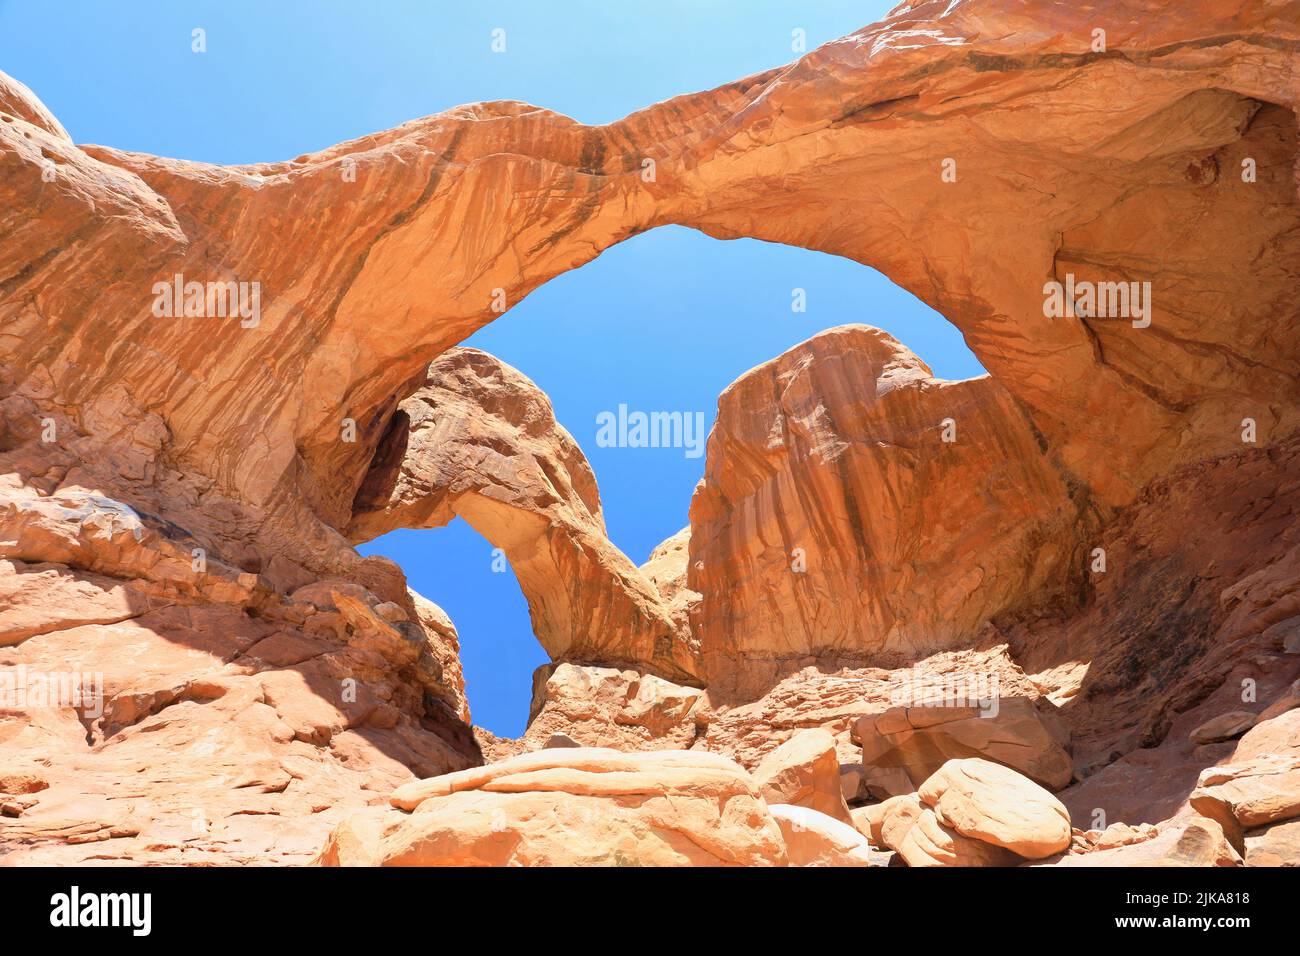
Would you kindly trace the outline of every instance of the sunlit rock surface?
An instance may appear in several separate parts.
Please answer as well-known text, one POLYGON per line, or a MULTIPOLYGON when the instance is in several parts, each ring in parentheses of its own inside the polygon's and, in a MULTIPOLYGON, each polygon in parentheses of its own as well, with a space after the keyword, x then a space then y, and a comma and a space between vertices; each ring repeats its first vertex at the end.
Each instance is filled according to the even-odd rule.
MULTIPOLYGON (((0 707, 0 850, 6 862, 297 863, 314 858, 335 828, 404 783, 475 766, 521 745, 471 733, 452 629, 409 593, 400 569, 349 544, 455 500, 505 548, 531 595, 536 633, 557 661, 687 684, 708 683, 708 699, 687 720, 694 745, 752 768, 800 730, 826 728, 843 765, 862 759, 849 727, 895 697, 912 665, 998 674, 1001 693, 1059 704, 1079 782, 1059 794, 1075 825, 1159 823, 1156 837, 1080 856, 1207 864, 1289 860, 1288 819, 1249 807, 1293 807, 1292 794, 1258 793, 1257 761, 1295 756, 1300 464, 1297 147, 1299 4, 1133 0, 1086 4, 916 2, 789 65, 594 127, 515 101, 466 106, 288 161, 230 168, 76 144, 29 89, 0 74, 0 677, 103 674, 93 713, 30 695, 0 707), (685 549, 679 540, 639 570, 605 544, 593 488, 570 453, 564 474, 485 484, 493 430, 471 421, 492 390, 465 380, 464 487, 439 505, 435 481, 425 503, 372 478, 429 466, 393 454, 404 407, 428 385, 431 363, 539 285, 636 233, 670 223, 818 249, 876 267, 954 322, 990 377, 944 384, 868 329, 829 333, 745 376, 729 394, 755 389, 751 408, 723 407, 685 549), (204 318, 165 298, 176 283, 234 283, 236 314, 204 318), (1132 294, 1051 315, 1052 287, 1124 282, 1132 294), (1199 744, 1192 732, 1234 711, 1258 716, 1241 737, 1199 744), (501 518, 520 488, 543 497, 501 518), (408 516, 361 530, 361 514, 408 516), (808 570, 792 573, 790 548, 805 548, 808 570)), ((720 856, 637 839, 652 862, 787 860, 779 828, 731 769, 721 774, 750 809, 720 856)), ((926 808, 912 828, 922 857, 1004 862, 926 808)), ((587 821, 601 860, 645 822, 636 813, 587 821)))
POLYGON ((452 348, 430 365, 424 385, 400 405, 355 501, 349 535, 360 542, 397 527, 436 527, 459 515, 505 554, 528 600, 535 635, 554 660, 631 664, 681 680, 698 680, 699 668, 689 645, 672 625, 658 590, 607 537, 595 477, 579 446, 556 420, 548 398, 532 382, 512 367, 477 349, 452 348))

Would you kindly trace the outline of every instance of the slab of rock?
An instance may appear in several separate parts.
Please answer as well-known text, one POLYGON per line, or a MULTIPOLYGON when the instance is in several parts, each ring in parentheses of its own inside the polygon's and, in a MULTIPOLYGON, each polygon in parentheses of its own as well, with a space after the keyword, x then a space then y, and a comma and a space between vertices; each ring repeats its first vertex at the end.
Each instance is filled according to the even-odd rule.
POLYGON ((780 804, 769 804, 770 811, 780 827, 784 838, 790 866, 804 867, 863 867, 877 865, 873 859, 869 841, 853 827, 808 807, 780 804))
POLYGON ((1050 703, 1016 697, 995 699, 989 708, 941 706, 900 706, 859 718, 854 732, 862 747, 862 763, 878 775, 884 769, 900 769, 915 789, 950 759, 981 757, 1010 767, 1053 791, 1068 786, 1073 774, 1072 760, 1064 745, 1069 737, 1050 703))
POLYGON ((754 778, 768 803, 781 803, 809 807, 851 826, 852 822, 841 788, 835 738, 826 730, 810 729, 798 733, 764 758, 754 770, 754 778))
POLYGON ((1095 847, 1102 850, 1131 845, 1151 839, 1158 835, 1158 829, 1152 824, 1142 824, 1136 827, 1120 822, 1111 825, 1096 835, 1095 847))
POLYGON ((1232 739, 1243 734, 1255 724, 1257 717, 1256 713, 1240 710, 1234 710, 1219 715, 1194 728, 1189 736, 1194 744, 1210 744, 1232 739))
POLYGON ((632 865, 667 866, 786 865, 787 857, 781 830, 754 785, 752 778, 734 762, 708 753, 665 751, 626 754, 599 748, 568 748, 527 753, 482 767, 409 784, 394 791, 390 802, 395 809, 370 811, 352 818, 333 832, 320 857, 322 865, 454 866, 558 865, 605 866, 632 865))
POLYGON ((998 764, 977 758, 949 761, 924 783, 919 792, 920 799, 933 810, 940 822, 966 836, 1007 849, 1024 858, 1035 859, 1047 857, 1066 849, 1071 841, 1070 817, 1064 806, 1053 795, 1024 776, 998 764))
POLYGON ((1192 807, 1198 812, 1228 825, 1227 821, 1234 821, 1242 827, 1249 829, 1300 816, 1300 757, 1263 756, 1237 764, 1209 768, 1202 773, 1189 800, 1192 807))
POLYGON ((165 600, 132 587, 129 582, 86 572, 79 572, 60 565, 36 565, 0 560, 0 647, 19 644, 28 638, 46 631, 86 624, 108 624, 130 619, 165 604, 165 600))

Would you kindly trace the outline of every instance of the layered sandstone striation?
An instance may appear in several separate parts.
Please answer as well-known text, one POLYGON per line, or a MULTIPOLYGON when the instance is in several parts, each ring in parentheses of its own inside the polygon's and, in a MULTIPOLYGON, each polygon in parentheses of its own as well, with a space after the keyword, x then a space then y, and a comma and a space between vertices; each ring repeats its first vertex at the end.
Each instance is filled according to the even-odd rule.
POLYGON ((690 615, 714 689, 754 698, 782 660, 805 658, 904 663, 937 651, 971 644, 988 620, 1063 586, 1082 557, 1077 537, 1088 523, 1062 474, 1040 445, 1030 421, 1008 392, 987 376, 963 382, 939 382, 916 356, 885 332, 865 326, 845 326, 822 333, 740 378, 722 394, 707 451, 705 477, 692 502, 688 587, 704 596, 690 615))

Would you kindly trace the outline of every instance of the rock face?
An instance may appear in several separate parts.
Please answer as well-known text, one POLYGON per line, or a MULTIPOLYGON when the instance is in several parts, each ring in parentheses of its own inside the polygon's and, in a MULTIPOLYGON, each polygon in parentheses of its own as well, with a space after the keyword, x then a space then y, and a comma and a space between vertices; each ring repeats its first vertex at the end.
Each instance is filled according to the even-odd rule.
MULTIPOLYGON (((879 705, 921 655, 962 672, 996 662, 1004 696, 1049 697, 1069 728, 1077 782, 1060 796, 1069 808, 1163 828, 1153 839, 1078 856, 1204 864, 1285 852, 1293 782, 1258 768, 1295 757, 1295 621, 1300 615, 1300 455, 1297 144, 1299 4, 1109 2, 1101 51, 1091 5, 927 0, 779 68, 593 128, 516 101, 466 106, 289 161, 228 168, 77 144, 29 89, 0 74, 0 678, 27 694, 0 712, 1 850, 7 862, 304 862, 343 819, 325 857, 340 862, 785 862, 780 832, 747 776, 717 754, 626 755, 638 769, 550 768, 506 794, 487 785, 431 797, 413 811, 357 809, 413 778, 463 770, 519 745, 471 733, 451 624, 409 593, 399 568, 349 546, 392 527, 433 525, 460 513, 508 553, 529 596, 536 633, 556 662, 617 674, 591 681, 611 709, 589 717, 558 688, 537 732, 610 734, 641 747, 685 738, 753 768, 801 729, 826 728, 840 764, 858 760, 847 728, 879 705), (828 331, 745 375, 724 394, 689 528, 637 569, 606 540, 593 476, 528 380, 481 353, 448 350, 541 284, 631 235, 669 223, 817 249, 876 267, 954 322, 990 376, 946 383, 884 334, 860 325, 828 331), (49 704, 45 677, 103 674, 90 702, 49 704), (1236 710, 1257 718, 1241 739, 1192 740, 1193 731, 1236 710), (563 846, 542 824, 552 812, 589 837, 563 846), (640 773, 654 778, 648 796, 619 790, 640 773), (707 683, 709 713, 679 689, 707 683)), ((996 860, 1056 843, 1054 807, 1036 795, 1033 832, 955 785, 893 841, 911 865, 996 860), (947 811, 949 791, 980 812, 947 811)))
POLYGON ((785 865, 787 857, 780 829, 746 773, 731 761, 712 755, 672 751, 632 754, 597 748, 566 748, 523 755, 482 768, 422 781, 399 788, 392 796, 393 810, 369 810, 345 822, 331 836, 320 860, 325 865, 451 866, 562 865, 566 866, 633 865, 669 866, 785 865))
POLYGON ((1108 7, 1107 55, 1093 55, 1093 15, 1038 1, 1007 11, 991 1, 949 6, 934 0, 898 8, 891 17, 776 70, 664 103, 606 127, 589 127, 515 101, 463 107, 290 161, 230 169, 77 145, 19 83, 3 88, 6 207, 29 210, 0 257, 8 327, 3 356, 18 394, 99 424, 88 435, 101 442, 105 377, 81 372, 111 314, 117 401, 139 409, 143 394, 171 452, 240 500, 260 503, 295 487, 326 522, 341 527, 399 399, 423 381, 428 362, 544 281, 634 233, 670 222, 819 249, 873 264, 951 318, 993 375, 1027 408, 1060 461, 1107 502, 1125 501, 1170 466, 1234 447, 1244 404, 1258 408, 1266 442, 1296 426, 1295 412, 1269 402, 1295 379, 1297 332, 1285 263, 1293 260, 1297 208, 1292 167, 1297 86, 1288 45, 1298 30, 1291 2, 1254 10, 1218 0, 1171 12, 1155 0, 1123 0, 1108 7), (261 282, 261 323, 157 321, 152 284, 178 272, 190 279, 261 282), (1098 317, 1043 320, 1044 283, 1074 272, 1079 280, 1152 281, 1152 327, 1098 317), (1230 301, 1214 296, 1248 273, 1253 282, 1230 301), (343 417, 358 423, 356 444, 337 440, 343 417), (655 182, 642 179, 642 158, 657 160, 655 182), (1255 159, 1256 181, 1242 181, 1242 159, 1255 159), (1196 219, 1214 228, 1164 228, 1196 219), (276 364, 264 364, 272 334, 276 364))
POLYGON ((1091 575, 1092 595, 1076 613, 1050 609, 1005 629, 1012 653, 1036 685, 1058 704, 1071 733, 1071 749, 1079 782, 1058 795, 1078 820, 1092 820, 1100 810, 1107 822, 1161 823, 1183 810, 1201 772, 1214 764, 1257 755, 1290 753, 1300 745, 1300 726, 1276 711, 1238 740, 1205 745, 1192 742, 1191 731, 1222 714, 1247 709, 1261 715, 1291 699, 1300 664, 1265 636, 1271 626, 1291 616, 1300 585, 1300 570, 1293 553, 1300 539, 1292 502, 1300 483, 1300 447, 1290 443, 1267 454, 1245 453, 1195 467, 1152 486, 1142 502, 1124 510, 1098 542, 1112 560, 1106 574, 1091 575), (1185 548, 1186 526, 1194 521, 1201 544, 1193 554, 1185 548), (1253 687, 1254 704, 1242 701, 1246 687, 1253 687))
MULTIPOLYGON (((40 779, 39 790, 24 784, 29 799, 11 803, 0 831, 0 855, 7 864, 150 863, 302 864, 314 857, 330 827, 380 793, 414 776, 465 768, 481 758, 460 722, 465 702, 455 679, 437 665, 446 634, 424 629, 414 613, 349 583, 335 582, 281 601, 267 601, 250 617, 239 604, 164 605, 112 623, 78 623, 33 635, 0 653, 0 689, 5 701, 0 719, 0 791, 12 794, 10 778, 40 779)), ((88 580, 74 569, 60 567, 62 579, 88 580)))
POLYGON ((693 499, 688 587, 704 596, 691 611, 691 627, 700 642, 712 688, 752 697, 756 689, 751 677, 765 660, 816 657, 902 662, 972 642, 986 622, 1067 577, 1067 561, 1075 556, 1077 513, 1064 478, 1038 444, 1032 424, 1010 394, 988 377, 962 382, 938 382, 919 359, 889 335, 866 326, 843 326, 820 334, 740 378, 722 394, 707 450, 706 478, 693 499))
POLYGON ((690 627, 690 612, 700 599, 701 595, 686 586, 689 555, 690 530, 689 526, 664 541, 656 547, 640 570, 657 588, 666 610, 676 629, 695 645, 690 627))
POLYGON ((358 543, 398 527, 436 527, 459 515, 508 556, 530 605, 534 633, 553 659, 630 664, 689 681, 699 673, 694 656, 669 619, 657 588, 607 539, 595 477, 582 451, 555 418, 549 400, 532 382, 510 366, 476 349, 450 349, 430 365, 424 385, 398 407, 354 502, 349 536, 358 543))

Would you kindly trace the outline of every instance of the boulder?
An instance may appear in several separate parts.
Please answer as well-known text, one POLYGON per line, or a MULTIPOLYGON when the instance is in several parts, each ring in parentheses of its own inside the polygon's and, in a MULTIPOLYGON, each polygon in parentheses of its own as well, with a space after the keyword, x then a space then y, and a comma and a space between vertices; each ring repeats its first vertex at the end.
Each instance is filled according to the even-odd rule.
POLYGON ((898 847, 898 852, 909 867, 968 867, 1013 866, 1021 862, 1020 858, 1008 850, 964 835, 941 821, 934 810, 927 808, 921 812, 914 825, 910 827, 898 847))
POLYGON ((842 791, 835 738, 826 730, 812 729, 799 732, 763 759, 754 771, 754 778, 768 803, 782 803, 808 807, 828 815, 846 824, 853 825, 842 791))
POLYGON ((950 760, 923 784, 919 792, 920 799, 932 809, 940 822, 966 836, 1007 849, 1030 860, 1047 857, 1068 848, 1071 838, 1070 816, 1062 803, 1050 793, 1027 778, 1006 767, 981 759, 950 760))
POLYGON ((776 804, 769 807, 782 832, 790 865, 804 867, 863 867, 873 865, 869 841, 853 827, 810 808, 792 805, 776 804))
POLYGON ((1260 756, 1235 765, 1211 767, 1202 773, 1189 800, 1192 807, 1203 815, 1230 826, 1232 821, 1244 828, 1253 828, 1300 816, 1300 758, 1292 756, 1260 756))

